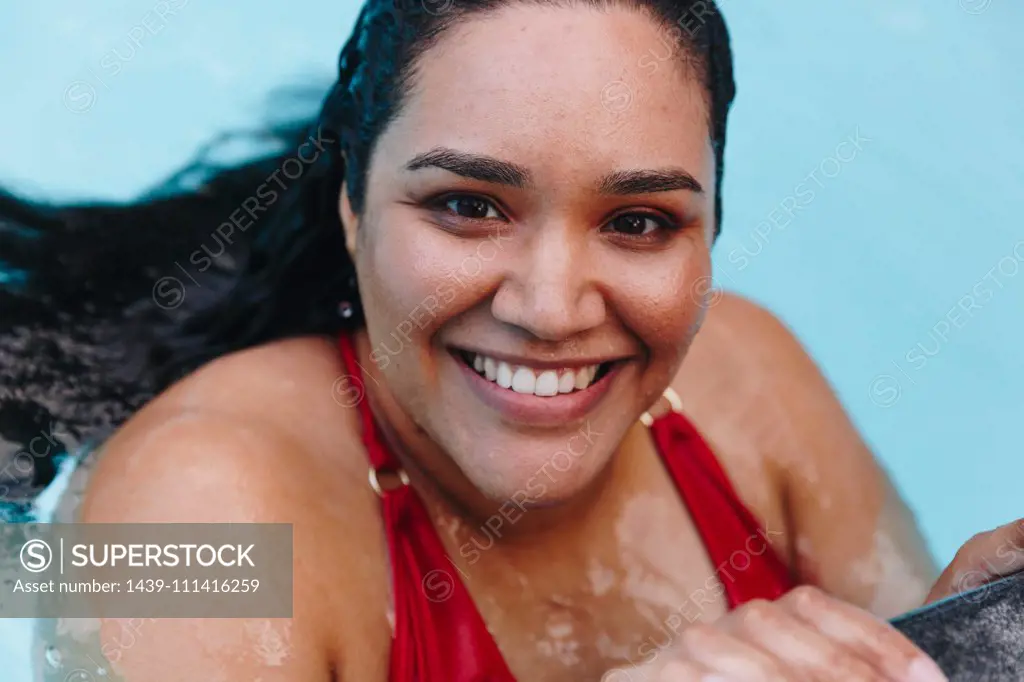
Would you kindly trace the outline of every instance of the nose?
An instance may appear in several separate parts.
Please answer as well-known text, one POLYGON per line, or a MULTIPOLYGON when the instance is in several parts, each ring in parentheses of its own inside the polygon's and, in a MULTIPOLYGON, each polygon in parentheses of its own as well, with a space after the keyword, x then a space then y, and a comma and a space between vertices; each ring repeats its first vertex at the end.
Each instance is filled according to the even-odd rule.
POLYGON ((537 230, 513 261, 493 300, 492 313, 497 320, 522 328, 537 338, 552 341, 564 340, 599 326, 606 318, 606 303, 597 280, 597 274, 591 266, 588 252, 592 245, 588 244, 585 235, 575 234, 567 227, 537 230))

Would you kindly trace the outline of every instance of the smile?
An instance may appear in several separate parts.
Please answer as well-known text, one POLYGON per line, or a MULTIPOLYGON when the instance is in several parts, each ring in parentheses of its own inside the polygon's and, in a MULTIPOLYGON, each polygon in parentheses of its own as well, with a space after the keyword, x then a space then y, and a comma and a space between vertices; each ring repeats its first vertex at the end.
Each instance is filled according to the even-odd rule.
POLYGON ((613 363, 607 362, 570 368, 551 369, 518 364, 513 364, 481 354, 468 351, 458 351, 458 357, 465 364, 470 367, 480 376, 502 388, 522 394, 530 394, 540 397, 550 397, 585 390, 605 375, 613 363))
POLYGON ((629 362, 625 358, 601 362, 559 367, 556 363, 539 363, 535 365, 526 360, 518 361, 503 360, 484 354, 451 347, 450 351, 473 393, 486 405, 510 421, 537 426, 559 427, 586 417, 602 400, 612 387, 614 378, 629 362))

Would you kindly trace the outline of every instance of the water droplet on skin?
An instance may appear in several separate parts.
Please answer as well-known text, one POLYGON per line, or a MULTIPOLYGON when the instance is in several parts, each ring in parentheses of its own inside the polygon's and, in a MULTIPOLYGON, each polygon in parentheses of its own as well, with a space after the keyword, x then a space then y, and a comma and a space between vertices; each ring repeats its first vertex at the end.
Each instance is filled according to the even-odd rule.
POLYGON ((45 648, 45 658, 48 665, 55 669, 59 669, 62 665, 62 655, 58 649, 52 645, 45 648))

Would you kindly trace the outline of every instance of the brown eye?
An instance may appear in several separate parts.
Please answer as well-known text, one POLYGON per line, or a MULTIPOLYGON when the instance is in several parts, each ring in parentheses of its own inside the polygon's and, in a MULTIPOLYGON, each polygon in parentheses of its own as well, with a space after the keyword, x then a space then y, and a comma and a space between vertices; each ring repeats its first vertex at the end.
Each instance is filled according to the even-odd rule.
POLYGON ((469 219, 482 219, 501 218, 500 214, 491 202, 479 197, 471 196, 453 196, 444 201, 445 208, 452 213, 461 217, 469 219))
POLYGON ((608 227, 613 231, 629 236, 645 236, 651 232, 665 226, 660 221, 649 215, 637 214, 627 214, 616 217, 608 223, 608 227))

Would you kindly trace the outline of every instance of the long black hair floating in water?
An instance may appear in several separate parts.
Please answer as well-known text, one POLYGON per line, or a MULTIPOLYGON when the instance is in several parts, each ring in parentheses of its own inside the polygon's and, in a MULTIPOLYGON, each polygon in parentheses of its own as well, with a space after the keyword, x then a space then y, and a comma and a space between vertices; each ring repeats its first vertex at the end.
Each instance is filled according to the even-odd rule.
MULTIPOLYGON (((267 129, 260 137, 277 144, 277 150, 239 165, 221 166, 202 153, 196 162, 135 202, 56 206, 0 193, 0 497, 11 493, 11 458, 29 451, 31 440, 45 433, 66 448, 99 438, 173 381, 216 356, 275 339, 301 334, 333 334, 362 324, 356 273, 346 250, 338 211, 339 189, 345 180, 355 212, 362 212, 368 165, 377 138, 398 113, 415 80, 417 59, 458 22, 509 4, 625 6, 647 12, 666 29, 657 59, 680 58, 706 83, 710 127, 720 189, 727 118, 735 93, 729 35, 715 4, 707 0, 367 0, 341 53, 337 79, 323 100, 319 117, 267 129), (355 304, 339 316, 340 301, 355 304)), ((38 489, 53 477, 52 455, 64 449, 56 446, 46 455, 23 455, 17 483, 26 490, 38 489)), ((721 200, 716 196, 716 219, 721 224, 721 200)))

